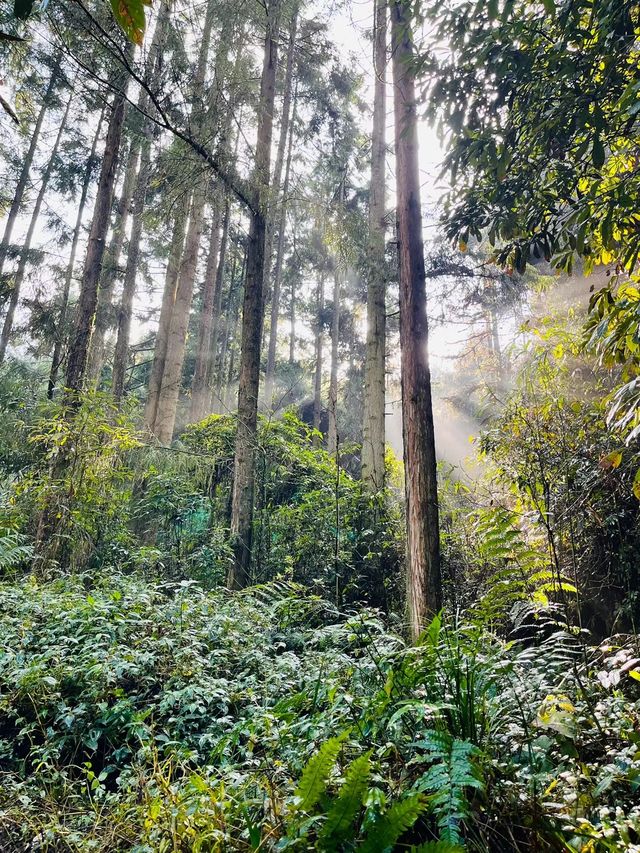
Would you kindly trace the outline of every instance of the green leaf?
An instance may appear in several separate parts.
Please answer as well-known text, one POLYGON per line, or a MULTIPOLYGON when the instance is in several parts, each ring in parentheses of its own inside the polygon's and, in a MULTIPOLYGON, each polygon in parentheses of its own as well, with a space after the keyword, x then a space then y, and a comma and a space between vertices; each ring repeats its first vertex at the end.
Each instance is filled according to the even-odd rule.
POLYGON ((542 4, 546 13, 551 16, 554 16, 556 11, 555 0, 542 0, 542 4))
POLYGON ((412 827, 416 820, 424 811, 426 807, 426 800, 420 795, 412 795, 394 804, 373 824, 365 840, 357 849, 358 853, 383 853, 391 848, 402 834, 412 827))
POLYGON ((296 809, 308 811, 316 804, 325 791, 329 775, 334 765, 341 748, 344 735, 332 738, 325 742, 319 750, 308 762, 303 771, 301 779, 295 794, 297 802, 296 809))
POLYGON ((356 759, 350 766, 338 797, 328 812, 325 824, 319 838, 322 843, 321 848, 328 852, 341 849, 341 843, 353 837, 352 825, 365 799, 370 775, 370 751, 356 759))
POLYGON ((143 40, 145 29, 145 13, 144 9, 145 5, 150 5, 142 0, 110 0, 113 13, 118 23, 129 39, 137 45, 141 45, 143 40))
POLYGON ((634 496, 640 501, 640 470, 639 468, 635 475, 632 488, 634 496))

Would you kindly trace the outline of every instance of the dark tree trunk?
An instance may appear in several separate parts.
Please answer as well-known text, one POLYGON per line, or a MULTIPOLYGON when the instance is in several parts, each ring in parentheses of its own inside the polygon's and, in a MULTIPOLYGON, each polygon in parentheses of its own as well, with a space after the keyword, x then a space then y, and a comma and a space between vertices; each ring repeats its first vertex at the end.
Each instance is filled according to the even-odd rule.
POLYGON ((385 349, 386 345, 385 262, 385 219, 386 157, 385 128, 386 124, 387 0, 374 0, 375 29, 374 34, 374 63, 375 81, 372 138, 369 225, 366 359, 365 363, 362 462, 361 476, 364 488, 369 495, 379 493, 385 487, 385 349))
POLYGON ((396 164, 397 223, 398 235, 402 395, 407 535, 407 600, 409 621, 412 637, 417 637, 430 617, 440 609, 442 605, 436 460, 428 345, 424 251, 423 247, 412 36, 410 27, 411 7, 408 0, 394 0, 392 7, 392 25, 396 164))
POLYGON ((265 406, 271 409, 273 402, 273 392, 277 344, 277 335, 280 305, 280 298, 285 239, 287 208, 287 199, 290 177, 296 116, 297 98, 297 85, 289 126, 289 136, 286 165, 280 204, 275 268, 273 278, 273 287, 271 301, 271 311, 269 335, 269 343, 265 376, 265 406))
POLYGON ((26 155, 21 167, 20 173, 8 215, 0 247, 0 277, 2 274, 14 226, 20 212, 29 179, 34 157, 39 143, 42 126, 56 88, 60 79, 60 66, 61 58, 59 53, 55 59, 35 125, 31 137, 26 155))
POLYGON ((93 140, 92 147, 84 171, 81 191, 75 225, 73 232, 70 253, 63 286, 60 312, 56 327, 56 333, 48 384, 47 398, 53 400, 59 370, 61 365, 65 335, 64 330, 67 317, 68 306, 77 250, 88 193, 91 181, 96 153, 104 119, 105 107, 103 106, 93 140))
POLYGON ((73 93, 69 99, 58 130, 54 144, 51 150, 48 162, 42 175, 40 187, 32 213, 26 237, 23 244, 19 261, 11 291, 11 295, 0 338, 0 364, 3 362, 13 327, 15 312, 19 299, 28 263, 31 244, 42 205, 62 136, 66 126, 73 97, 73 93))
POLYGON ((77 397, 83 386, 91 335, 97 307, 98 285, 112 205, 115 178, 122 135, 125 109, 125 96, 128 80, 124 78, 120 84, 113 98, 96 198, 84 266, 79 297, 69 351, 66 375, 66 385, 70 398, 77 397))
POLYGON ((114 355, 112 385, 114 399, 119 402, 124 395, 126 371, 128 366, 129 347, 133 302, 135 294, 137 273, 144 222, 144 210, 151 169, 151 127, 146 128, 146 137, 143 143, 140 162, 140 168, 133 198, 132 223, 122 294, 118 314, 117 336, 114 355))
POLYGON ((138 140, 134 139, 129 150, 120 197, 117 203, 116 219, 109 247, 105 251, 98 290, 98 301, 94 327, 91 340, 87 369, 87 378, 93 385, 98 383, 106 359, 105 346, 105 336, 112 323, 111 314, 113 297, 116 281, 119 276, 120 257, 122 252, 139 167, 140 147, 138 140))
POLYGON ((251 218, 242 320, 241 357, 238 402, 238 424, 235 450, 231 529, 234 551, 234 561, 227 578, 228 586, 235 589, 245 587, 250 579, 253 513, 254 473, 260 367, 260 356, 264 311, 264 270, 267 226, 269 182, 276 80, 280 9, 279 0, 272 0, 267 6, 267 27, 258 114, 258 124, 253 187, 254 202, 251 218))
MULTIPOLYGON (((324 288, 325 282, 324 273, 321 273, 318 281, 317 292, 317 313, 314 350, 315 355, 313 421, 313 429, 319 432, 321 425, 322 399, 323 346, 323 323, 324 301, 324 288)), ((319 447, 320 441, 320 437, 314 436, 314 444, 319 447)))

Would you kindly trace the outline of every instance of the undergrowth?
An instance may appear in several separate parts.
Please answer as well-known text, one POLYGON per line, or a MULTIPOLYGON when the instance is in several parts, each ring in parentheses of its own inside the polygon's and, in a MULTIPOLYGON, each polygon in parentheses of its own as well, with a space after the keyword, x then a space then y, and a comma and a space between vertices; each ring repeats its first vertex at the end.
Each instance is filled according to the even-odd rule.
POLYGON ((637 656, 623 637, 590 649, 581 636, 560 629, 521 644, 500 640, 478 625, 432 623, 419 645, 407 648, 372 609, 347 614, 289 584, 272 584, 235 595, 204 591, 195 583, 153 583, 134 575, 97 578, 84 574, 44 583, 31 578, 1 588, 4 605, 0 628, 0 849, 10 851, 193 851, 260 850, 383 851, 528 850, 535 841, 538 850, 640 850, 640 711, 637 656))

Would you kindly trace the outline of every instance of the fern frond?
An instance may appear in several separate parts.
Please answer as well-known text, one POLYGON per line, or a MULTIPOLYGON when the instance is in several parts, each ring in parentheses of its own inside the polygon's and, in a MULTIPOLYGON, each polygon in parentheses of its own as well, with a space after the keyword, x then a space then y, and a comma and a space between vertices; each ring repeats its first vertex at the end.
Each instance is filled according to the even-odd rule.
POLYGON ((4 529, 6 530, 0 530, 0 571, 16 567, 20 563, 29 559, 34 555, 33 546, 29 544, 27 537, 16 532, 4 529))
POLYGON ((311 757, 304 769, 295 796, 296 800, 294 808, 298 810, 309 811, 318 801, 324 792, 331 772, 341 748, 344 735, 330 739, 323 744, 315 755, 311 757))
POLYGON ((484 786, 479 770, 474 761, 479 752, 478 748, 469 741, 452 738, 449 733, 433 731, 427 733, 424 739, 414 744, 425 751, 427 760, 433 762, 416 784, 416 789, 429 794, 429 803, 435 814, 442 840, 457 845, 461 841, 460 824, 469 814, 470 809, 467 794, 468 789, 483 790, 484 786))
POLYGON ((419 794, 408 797, 394 804, 382 815, 378 818, 370 829, 365 840, 357 849, 358 853, 384 853, 392 848, 395 843, 402 834, 411 828, 420 815, 426 810, 426 799, 419 794))
POLYGON ((457 844, 446 841, 439 840, 426 842, 418 846, 412 846, 409 853, 464 853, 464 848, 457 844))
POLYGON ((371 751, 354 760, 347 772, 345 780, 340 789, 339 795, 327 813, 327 818, 319 838, 322 850, 331 853, 340 849, 341 842, 353 837, 353 824, 366 798, 371 770, 370 759, 371 751))

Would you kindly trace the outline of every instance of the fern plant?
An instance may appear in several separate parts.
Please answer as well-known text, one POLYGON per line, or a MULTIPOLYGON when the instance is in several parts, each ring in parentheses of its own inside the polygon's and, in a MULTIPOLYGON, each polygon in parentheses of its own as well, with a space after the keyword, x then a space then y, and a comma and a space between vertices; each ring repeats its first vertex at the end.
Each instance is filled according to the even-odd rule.
MULTIPOLYGON (((387 806, 383 792, 371 784, 372 767, 371 751, 359 756, 345 768, 341 784, 333 785, 331 780, 339 775, 338 760, 346 734, 326 741, 306 765, 295 793, 286 824, 286 836, 279 842, 278 849, 314 849, 323 853, 339 853, 351 850, 361 853, 390 853, 399 839, 412 827, 427 808, 428 800, 422 792, 414 791, 387 806)), ((444 839, 442 842, 430 842, 413 849, 418 853, 455 853, 463 848, 444 839)))
POLYGON ((423 750, 423 754, 411 763, 429 763, 429 767, 414 785, 414 789, 428 794, 430 807, 436 817, 442 841, 458 845, 461 841, 461 822, 470 815, 469 790, 484 790, 483 780, 476 760, 480 750, 472 743, 452 737, 448 732, 430 731, 420 741, 415 742, 415 747, 423 750))
POLYGON ((11 530, 4 529, 0 531, 0 572, 6 571, 15 568, 33 557, 33 547, 26 536, 11 530))

